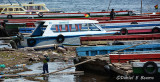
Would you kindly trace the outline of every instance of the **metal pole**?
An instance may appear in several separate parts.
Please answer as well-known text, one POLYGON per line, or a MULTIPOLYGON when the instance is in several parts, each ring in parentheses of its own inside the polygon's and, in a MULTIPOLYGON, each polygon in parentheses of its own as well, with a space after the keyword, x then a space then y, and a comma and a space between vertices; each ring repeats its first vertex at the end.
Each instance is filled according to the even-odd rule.
POLYGON ((142 14, 142 0, 141 1, 141 16, 142 14))
POLYGON ((11 5, 12 5, 11 1, 9 0, 8 0, 11 5))

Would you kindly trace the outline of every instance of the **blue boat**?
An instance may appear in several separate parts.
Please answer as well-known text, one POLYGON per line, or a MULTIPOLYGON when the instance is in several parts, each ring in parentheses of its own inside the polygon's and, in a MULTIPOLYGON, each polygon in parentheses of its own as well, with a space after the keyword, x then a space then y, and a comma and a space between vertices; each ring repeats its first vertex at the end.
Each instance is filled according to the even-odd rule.
MULTIPOLYGON (((103 55, 108 54, 114 51, 126 48, 133 46, 134 45, 114 45, 112 46, 94 46, 80 47, 76 48, 77 55, 80 56, 88 56, 103 55)), ((145 51, 153 51, 160 50, 160 44, 143 44, 145 45, 141 45, 134 47, 121 51, 122 52, 130 52, 145 51)))

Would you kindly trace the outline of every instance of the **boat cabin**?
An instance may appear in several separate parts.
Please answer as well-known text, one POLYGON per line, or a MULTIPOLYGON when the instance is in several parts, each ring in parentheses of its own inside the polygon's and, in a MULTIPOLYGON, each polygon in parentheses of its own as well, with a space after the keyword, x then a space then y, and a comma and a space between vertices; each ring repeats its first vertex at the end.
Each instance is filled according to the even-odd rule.
POLYGON ((16 13, 20 14, 19 13, 21 14, 25 14, 27 12, 23 7, 19 6, 6 6, 4 7, 0 6, 0 13, 3 14, 18 14, 16 13))
POLYGON ((45 4, 22 4, 23 8, 27 10, 27 11, 31 11, 42 12, 49 12, 49 9, 47 8, 45 4))
POLYGON ((15 4, 9 5, 11 4, 0 5, 0 13, 3 14, 33 14, 34 13, 39 14, 39 12, 49 12, 49 10, 46 6, 45 4, 35 4, 32 3, 28 4, 15 4))
POLYGON ((88 34, 94 34, 96 32, 102 33, 107 31, 104 30, 99 26, 94 23, 98 23, 98 21, 92 20, 49 20, 45 21, 41 21, 37 22, 40 24, 38 26, 34 31, 31 36, 56 36, 60 34, 62 34, 65 36, 66 34, 67 36, 70 35, 80 35, 85 34, 83 35, 88 34), (46 28, 43 27, 46 26, 46 28))

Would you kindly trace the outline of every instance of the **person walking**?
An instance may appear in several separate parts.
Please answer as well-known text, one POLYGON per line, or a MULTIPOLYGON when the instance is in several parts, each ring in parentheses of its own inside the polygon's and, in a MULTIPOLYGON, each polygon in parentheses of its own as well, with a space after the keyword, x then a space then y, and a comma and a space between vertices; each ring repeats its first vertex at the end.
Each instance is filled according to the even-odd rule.
POLYGON ((113 8, 112 11, 110 13, 110 20, 114 20, 115 16, 115 13, 113 8))
POLYGON ((48 69, 48 65, 49 59, 48 54, 44 54, 43 67, 43 73, 41 74, 45 74, 45 70, 48 74, 49 73, 48 69))

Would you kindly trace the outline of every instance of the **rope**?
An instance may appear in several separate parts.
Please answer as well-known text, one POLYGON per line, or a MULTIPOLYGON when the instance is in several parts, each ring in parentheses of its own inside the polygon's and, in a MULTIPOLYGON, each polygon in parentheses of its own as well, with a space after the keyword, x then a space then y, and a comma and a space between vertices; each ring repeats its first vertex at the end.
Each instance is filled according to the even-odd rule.
POLYGON ((130 48, 144 44, 148 43, 146 42, 141 43, 136 45, 133 45, 133 46, 122 49, 114 51, 108 54, 101 56, 96 57, 82 62, 78 63, 74 65, 69 66, 56 71, 50 73, 42 74, 40 76, 52 74, 57 72, 62 71, 66 69, 80 65, 90 61, 104 57, 105 57, 110 54, 113 53, 122 51, 130 48))

